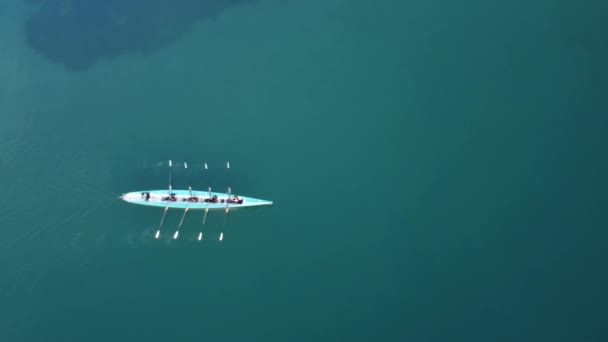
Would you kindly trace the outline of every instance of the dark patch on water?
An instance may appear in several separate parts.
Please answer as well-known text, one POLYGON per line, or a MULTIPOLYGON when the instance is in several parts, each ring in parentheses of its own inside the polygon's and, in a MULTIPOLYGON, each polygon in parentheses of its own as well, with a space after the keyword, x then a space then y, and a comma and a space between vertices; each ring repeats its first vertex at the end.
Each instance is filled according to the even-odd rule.
POLYGON ((187 32, 196 21, 214 18, 226 10, 234 6, 258 2, 256 0, 92 0, 25 0, 31 3, 35 3, 38 7, 26 23, 26 34, 29 45, 50 60, 63 65, 69 70, 80 71, 91 68, 98 61, 135 53, 151 54, 167 46, 187 32))

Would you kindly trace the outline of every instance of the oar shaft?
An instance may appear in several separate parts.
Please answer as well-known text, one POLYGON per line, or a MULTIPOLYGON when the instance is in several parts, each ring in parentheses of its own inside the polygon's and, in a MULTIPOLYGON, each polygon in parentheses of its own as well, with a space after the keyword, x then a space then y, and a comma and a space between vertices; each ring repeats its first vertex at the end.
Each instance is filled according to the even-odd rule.
POLYGON ((190 200, 191 200, 192 194, 190 181, 188 175, 187 167, 187 163, 185 161, 184 163, 184 167, 186 170, 186 177, 188 180, 188 187, 190 195, 190 197, 187 201, 185 209, 180 221, 179 225, 173 237, 175 239, 177 239, 179 233, 179 229, 180 229, 184 221, 187 212, 188 212, 190 200))
MULTIPOLYGON (((209 199, 207 202, 207 203, 204 216, 202 225, 201 230, 199 233, 198 238, 199 241, 202 240, 203 236, 202 229, 203 231, 206 220, 207 214, 209 209, 209 205, 211 198, 211 188, 210 186, 208 187, 209 193, 209 199)), ((206 171, 208 168, 207 163, 204 163, 204 170, 206 171)))
MULTIPOLYGON (((167 212, 169 208, 169 202, 167 202, 167 205, 164 210, 159 227, 155 235, 155 238, 159 238, 161 229, 167 212)), ((172 160, 169 160, 169 188, 168 195, 170 198, 172 187, 171 183, 172 173, 172 160)))
POLYGON ((226 168, 228 175, 228 195, 226 201, 226 205, 224 219, 222 226, 221 233, 219 238, 219 242, 223 240, 223 233, 225 228, 228 215, 229 211, 229 206, 231 193, 230 182, 229 172, 230 166, 229 162, 226 163, 226 168))

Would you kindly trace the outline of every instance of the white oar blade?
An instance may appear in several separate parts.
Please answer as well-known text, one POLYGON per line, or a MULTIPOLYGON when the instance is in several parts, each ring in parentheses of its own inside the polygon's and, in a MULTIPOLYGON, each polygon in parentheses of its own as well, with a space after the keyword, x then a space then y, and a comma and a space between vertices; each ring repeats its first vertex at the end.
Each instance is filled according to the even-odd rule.
POLYGON ((184 168, 187 168, 187 164, 188 163, 184 162, 184 168))
POLYGON ((201 241, 202 239, 202 233, 203 232, 199 233, 198 237, 198 241, 201 241))
POLYGON ((174 234, 173 239, 177 239, 178 235, 179 235, 179 231, 176 231, 174 234))
POLYGON ((169 160, 169 167, 172 167, 172 160, 169 160))
POLYGON ((220 235, 219 240, 220 241, 224 240, 223 239, 223 231, 220 235))
POLYGON ((158 230, 155 235, 155 238, 158 239, 160 235, 160 230, 158 230))

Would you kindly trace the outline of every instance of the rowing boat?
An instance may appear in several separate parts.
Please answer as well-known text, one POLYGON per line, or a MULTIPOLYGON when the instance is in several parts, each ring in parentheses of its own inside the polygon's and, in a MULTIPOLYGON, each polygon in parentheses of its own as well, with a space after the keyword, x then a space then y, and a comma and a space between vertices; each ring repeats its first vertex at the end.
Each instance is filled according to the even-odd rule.
POLYGON ((165 188, 164 190, 137 191, 123 194, 120 198, 125 201, 130 203, 155 207, 168 207, 169 209, 194 210, 225 210, 228 206, 231 210, 243 207, 251 207, 272 205, 273 202, 256 198, 243 196, 238 196, 238 201, 234 202, 226 201, 233 198, 233 196, 228 197, 227 193, 208 192, 193 190, 173 190, 169 193, 165 188), (217 196, 217 202, 211 202, 212 196, 217 196))
MULTIPOLYGON (((206 192, 193 190, 189 184, 188 190, 180 190, 172 188, 172 174, 171 170, 173 165, 170 159, 168 163, 169 169, 169 183, 168 190, 137 191, 122 194, 119 198, 129 203, 148 206, 165 208, 157 231, 155 235, 156 240, 160 237, 161 229, 166 215, 169 209, 182 209, 183 213, 177 229, 173 235, 173 239, 177 239, 185 217, 189 210, 205 210, 202 223, 203 227, 205 225, 207 214, 210 210, 223 210, 225 213, 223 222, 219 237, 219 241, 223 240, 225 226, 230 209, 235 209, 248 207, 271 206, 273 202, 256 198, 244 196, 232 196, 231 189, 229 185, 226 193, 212 192, 210 186, 206 192)), ((197 240, 201 241, 203 237, 202 227, 198 235, 197 240)), ((226 164, 226 170, 230 170, 230 165, 228 161, 226 164)), ((184 169, 188 169, 187 163, 183 162, 184 169)), ((206 163, 203 163, 205 172, 208 168, 206 163)))

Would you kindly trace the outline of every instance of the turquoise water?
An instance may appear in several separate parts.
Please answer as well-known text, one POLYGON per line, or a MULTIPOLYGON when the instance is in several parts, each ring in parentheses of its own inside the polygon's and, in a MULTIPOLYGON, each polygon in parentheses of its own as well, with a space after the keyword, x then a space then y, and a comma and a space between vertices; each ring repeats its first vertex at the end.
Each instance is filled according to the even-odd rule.
POLYGON ((5 193, 0 199, 0 341, 332 340, 441 341, 468 340, 605 341, 606 273, 606 129, 607 33, 604 2, 529 1, 494 4, 482 1, 265 1, 232 4, 211 15, 187 16, 182 8, 166 15, 180 24, 164 23, 154 30, 135 30, 133 8, 111 7, 111 20, 66 2, 10 0, 0 4, 0 183, 5 193), (171 238, 182 212, 168 213, 160 240, 153 239, 163 211, 124 203, 117 198, 123 192, 167 187, 169 158, 174 161, 173 187, 204 190, 209 186, 275 202, 272 207, 230 213, 221 244, 218 240, 224 218, 220 212, 209 216, 204 228, 208 241, 196 242, 203 213, 188 213, 178 241, 171 238), (75 20, 39 40, 28 40, 28 22, 42 4, 50 24, 75 20), (102 41, 116 54, 81 46, 102 41), (205 161, 211 167, 206 175, 200 168, 205 161), (144 53, 136 51, 142 46, 156 47, 144 53), (100 30, 83 29, 94 22, 100 30))

